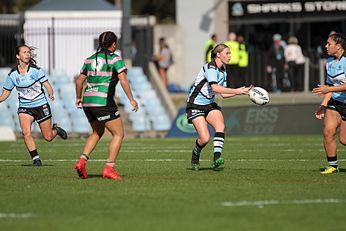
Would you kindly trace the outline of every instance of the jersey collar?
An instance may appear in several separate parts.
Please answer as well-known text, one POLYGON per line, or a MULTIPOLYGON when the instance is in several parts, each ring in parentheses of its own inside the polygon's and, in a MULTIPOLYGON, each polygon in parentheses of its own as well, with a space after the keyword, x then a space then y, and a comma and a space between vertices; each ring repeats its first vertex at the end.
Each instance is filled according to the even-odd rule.
MULTIPOLYGON (((18 73, 18 74, 22 75, 21 74, 19 70, 19 64, 18 66, 17 64, 16 69, 18 73)), ((30 63, 27 68, 26 73, 28 73, 30 68, 30 63)))

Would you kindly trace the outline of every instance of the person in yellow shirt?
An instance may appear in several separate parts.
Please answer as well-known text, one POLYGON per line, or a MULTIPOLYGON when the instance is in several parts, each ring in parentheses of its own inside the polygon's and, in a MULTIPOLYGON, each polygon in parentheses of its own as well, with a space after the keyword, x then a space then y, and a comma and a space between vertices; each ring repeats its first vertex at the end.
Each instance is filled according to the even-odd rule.
POLYGON ((239 77, 235 78, 238 80, 239 84, 236 84, 240 86, 248 85, 250 82, 248 74, 248 68, 249 60, 247 47, 245 43, 245 40, 243 35, 238 35, 238 37, 237 39, 239 43, 239 57, 238 68, 239 77))
POLYGON ((230 32, 228 38, 229 39, 223 43, 228 46, 230 49, 231 54, 231 58, 229 63, 230 64, 226 65, 227 77, 228 75, 227 82, 227 87, 235 87, 235 82, 233 81, 237 78, 238 74, 239 53, 239 42, 237 41, 237 37, 236 33, 232 32, 230 32))
POLYGON ((205 45, 205 62, 208 63, 212 61, 211 57, 211 53, 213 49, 217 43, 218 39, 217 40, 217 36, 216 34, 212 34, 212 35, 207 41, 205 45))

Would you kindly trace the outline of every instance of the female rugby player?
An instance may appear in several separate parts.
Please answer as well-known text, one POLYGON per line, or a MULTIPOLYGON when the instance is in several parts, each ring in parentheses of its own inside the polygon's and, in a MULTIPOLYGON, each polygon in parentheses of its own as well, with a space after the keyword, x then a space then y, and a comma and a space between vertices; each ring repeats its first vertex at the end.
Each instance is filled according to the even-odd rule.
POLYGON ((221 156, 224 142, 224 131, 225 127, 223 115, 220 108, 215 101, 215 93, 221 94, 222 98, 227 98, 239 95, 249 94, 249 90, 253 87, 245 87, 245 86, 235 89, 226 87, 227 77, 225 65, 229 63, 230 57, 230 51, 229 47, 223 44, 219 44, 212 50, 211 55, 212 61, 204 65, 199 72, 190 91, 187 101, 186 112, 188 121, 193 124, 198 134, 195 146, 192 152, 192 157, 191 164, 193 170, 199 170, 199 159, 201 151, 207 144, 211 138, 208 129, 208 123, 215 129, 214 142, 214 160, 212 163, 212 168, 216 168, 225 163, 224 160, 221 156))
POLYGON ((341 144, 346 145, 346 59, 345 55, 346 43, 346 37, 339 33, 331 33, 327 40, 326 46, 327 52, 331 57, 327 59, 326 68, 326 85, 319 86, 313 89, 313 93, 320 95, 324 95, 323 99, 315 114, 317 119, 323 119, 324 146, 328 163, 328 167, 321 171, 321 174, 327 174, 339 172, 337 158, 337 147, 335 137, 338 128, 339 130, 339 140, 341 144))
POLYGON ((92 132, 85 144, 83 152, 75 166, 75 168, 80 178, 85 179, 88 177, 86 169, 86 162, 102 136, 106 128, 110 133, 112 137, 108 150, 108 158, 102 173, 102 177, 114 180, 120 180, 121 178, 114 168, 116 159, 119 153, 124 136, 124 130, 122 121, 116 104, 114 98, 116 83, 120 83, 132 106, 134 111, 138 111, 138 103, 134 100, 126 74, 126 68, 121 57, 114 53, 117 48, 117 36, 112 32, 108 31, 102 33, 99 37, 99 46, 96 53, 86 59, 79 76, 76 80, 76 103, 77 107, 82 107, 89 122, 92 128, 92 132), (86 87, 83 94, 83 85, 86 80, 86 87))
POLYGON ((24 139, 24 142, 33 160, 33 166, 41 166, 42 164, 31 132, 31 128, 34 121, 38 123, 42 134, 45 140, 50 142, 58 135, 63 139, 67 139, 67 132, 56 124, 52 124, 51 116, 52 118, 51 110, 45 95, 43 87, 47 90, 48 96, 51 100, 54 100, 53 89, 44 73, 40 68, 36 66, 36 62, 32 55, 33 48, 26 45, 21 45, 16 48, 16 57, 18 61, 18 65, 11 70, 4 83, 3 87, 3 91, 0 97, 0 102, 2 102, 8 98, 15 86, 18 93, 19 102, 18 115, 20 125, 24 139))

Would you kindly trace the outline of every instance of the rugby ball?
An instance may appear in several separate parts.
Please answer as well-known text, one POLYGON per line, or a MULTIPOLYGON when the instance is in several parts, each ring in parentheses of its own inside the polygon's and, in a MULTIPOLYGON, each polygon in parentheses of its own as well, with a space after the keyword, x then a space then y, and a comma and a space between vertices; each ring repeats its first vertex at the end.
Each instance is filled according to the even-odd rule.
POLYGON ((249 92, 249 97, 252 102, 258 105, 264 105, 268 103, 269 101, 269 96, 268 92, 264 89, 260 87, 253 87, 249 92))

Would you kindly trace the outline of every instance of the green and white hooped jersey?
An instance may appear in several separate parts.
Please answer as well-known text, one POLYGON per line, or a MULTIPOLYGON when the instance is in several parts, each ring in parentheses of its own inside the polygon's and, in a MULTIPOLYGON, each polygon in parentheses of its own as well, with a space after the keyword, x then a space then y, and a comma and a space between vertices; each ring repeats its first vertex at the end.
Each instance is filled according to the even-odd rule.
POLYGON ((127 70, 121 57, 116 54, 107 52, 107 60, 106 55, 103 51, 97 53, 97 63, 96 60, 96 53, 86 59, 80 73, 88 77, 86 78, 87 85, 84 92, 82 103, 83 107, 96 107, 111 106, 115 106, 114 97, 115 91, 115 87, 119 80, 117 75, 122 72, 127 70))

